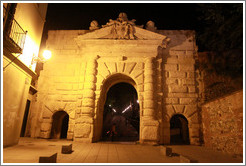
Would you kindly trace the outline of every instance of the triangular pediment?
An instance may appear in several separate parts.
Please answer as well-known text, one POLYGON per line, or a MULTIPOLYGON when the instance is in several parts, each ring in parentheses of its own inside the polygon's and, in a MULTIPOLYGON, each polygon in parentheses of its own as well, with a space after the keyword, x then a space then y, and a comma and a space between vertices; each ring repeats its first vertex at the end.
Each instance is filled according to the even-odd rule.
POLYGON ((164 48, 166 48, 167 44, 170 40, 170 38, 168 38, 164 35, 153 32, 147 29, 152 29, 157 29, 156 28, 153 23, 153 22, 149 24, 148 25, 146 30, 137 26, 136 27, 135 21, 137 20, 128 20, 127 15, 124 13, 120 13, 118 18, 115 20, 110 19, 106 24, 107 25, 102 25, 102 28, 99 28, 97 21, 92 21, 89 29, 94 31, 92 31, 87 33, 79 36, 75 38, 76 42, 80 45, 87 44, 93 40, 93 43, 98 42, 102 43, 102 40, 107 40, 106 43, 109 43, 107 42, 113 39, 114 43, 118 43, 124 40, 124 44, 136 43, 136 42, 141 40, 142 45, 143 44, 143 40, 145 45, 151 44, 158 45, 164 48))
POLYGON ((80 35, 75 39, 78 40, 87 40, 106 39, 113 40, 117 39, 122 40, 163 40, 167 38, 165 35, 159 34, 145 29, 134 26, 134 31, 133 36, 134 34, 134 39, 129 39, 119 38, 115 37, 115 35, 112 31, 114 30, 112 26, 107 26, 109 27, 106 27, 92 31, 82 35, 80 35))

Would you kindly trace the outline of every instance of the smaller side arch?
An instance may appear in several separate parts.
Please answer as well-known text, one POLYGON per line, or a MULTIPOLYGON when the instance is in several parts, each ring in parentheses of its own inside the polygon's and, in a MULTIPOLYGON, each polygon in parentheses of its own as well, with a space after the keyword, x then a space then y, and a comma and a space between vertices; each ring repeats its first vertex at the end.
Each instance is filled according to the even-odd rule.
POLYGON ((189 123, 187 119, 184 115, 180 114, 174 114, 170 119, 169 124, 170 122, 170 144, 190 144, 189 133, 189 127, 188 123, 189 123))
POLYGON ((69 115, 67 114, 68 113, 62 110, 58 110, 60 111, 56 111, 52 116, 52 125, 51 129, 50 138, 54 139, 67 138, 67 134, 69 121, 69 115))

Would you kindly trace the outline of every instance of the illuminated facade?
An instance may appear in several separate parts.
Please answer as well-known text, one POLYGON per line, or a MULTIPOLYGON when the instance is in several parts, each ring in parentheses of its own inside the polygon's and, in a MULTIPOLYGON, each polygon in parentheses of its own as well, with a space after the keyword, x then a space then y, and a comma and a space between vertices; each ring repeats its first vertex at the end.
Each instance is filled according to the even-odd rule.
POLYGON ((28 122, 30 115, 28 116, 29 107, 32 107, 33 95, 36 91, 34 87, 31 84, 32 80, 34 83, 37 79, 37 74, 35 73, 36 63, 32 60, 38 57, 40 44, 47 10, 47 4, 43 3, 38 4, 30 3, 3 3, 3 33, 2 31, 3 39, 3 54, 2 58, 3 64, 3 131, 3 145, 4 147, 13 145, 18 143, 20 136, 25 136, 29 135, 30 129, 28 122))
POLYGON ((69 116, 67 134, 67 139, 73 139, 74 141, 93 142, 100 141, 102 135, 104 106, 108 90, 114 85, 118 83, 127 83, 133 86, 136 90, 138 96, 140 121, 139 124, 139 142, 153 144, 169 144, 177 129, 172 129, 172 121, 179 120, 182 127, 178 132, 186 132, 182 135, 188 140, 190 144, 196 145, 200 143, 201 136, 200 134, 201 124, 199 120, 198 91, 197 76, 195 67, 195 63, 197 55, 197 47, 195 43, 195 35, 194 31, 178 30, 157 30, 152 21, 148 22, 145 29, 135 25, 134 20, 128 20, 126 14, 121 13, 116 20, 111 20, 105 25, 100 28, 96 21, 92 21, 90 30, 59 30, 49 31, 46 47, 52 51, 53 55, 51 60, 44 64, 43 70, 41 71, 37 87, 37 99, 33 110, 37 110, 35 116, 32 120, 33 129, 31 132, 31 137, 52 138, 60 138, 61 132, 61 125, 64 118, 69 116))

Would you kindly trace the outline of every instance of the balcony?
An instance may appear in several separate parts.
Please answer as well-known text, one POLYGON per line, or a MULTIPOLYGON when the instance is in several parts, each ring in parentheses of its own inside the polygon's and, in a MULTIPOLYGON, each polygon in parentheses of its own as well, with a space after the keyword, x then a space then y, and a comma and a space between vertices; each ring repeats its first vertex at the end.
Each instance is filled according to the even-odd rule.
POLYGON ((27 31, 24 31, 22 28, 14 18, 14 15, 9 12, 10 9, 8 8, 7 10, 4 6, 3 8, 3 50, 4 56, 5 56, 11 61, 2 69, 4 70, 13 62, 19 67, 31 76, 35 81, 37 78, 37 74, 29 68, 19 59, 18 60, 19 55, 21 55, 23 51, 26 37, 27 31))
POLYGON ((3 33, 3 45, 4 49, 10 53, 17 53, 21 54, 24 47, 25 40, 26 34, 27 32, 22 29, 22 28, 14 18, 14 16, 8 12, 6 8, 4 6, 3 9, 4 22, 3 33))

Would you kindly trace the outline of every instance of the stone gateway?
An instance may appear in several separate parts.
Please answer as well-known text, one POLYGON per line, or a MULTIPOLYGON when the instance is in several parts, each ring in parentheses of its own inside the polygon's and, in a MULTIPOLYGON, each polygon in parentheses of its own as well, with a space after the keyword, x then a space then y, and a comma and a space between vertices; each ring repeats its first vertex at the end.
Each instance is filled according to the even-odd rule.
MULTIPOLYGON (((55 30, 49 31, 46 47, 54 53, 52 59, 44 64, 38 80, 36 102, 32 109, 35 113, 37 118, 32 119, 33 128, 32 133, 32 137, 51 138, 52 133, 53 115, 60 110, 66 113, 70 119, 66 121, 68 127, 67 132, 67 139, 73 139, 74 141, 93 142, 100 141, 102 136, 104 106, 108 90, 117 83, 127 83, 133 86, 136 90, 139 103, 139 142, 150 144, 170 144, 171 140, 175 134, 183 133, 189 141, 190 144, 195 145, 200 144, 201 134, 200 118, 198 103, 198 86, 195 65, 197 54, 197 49, 194 31, 184 30, 157 30, 152 21, 148 23, 148 28, 145 29, 140 26, 135 25, 135 20, 128 20, 126 13, 121 13, 115 21, 111 19, 108 23, 100 28, 98 24, 95 20, 91 24, 90 30, 55 30), (172 126, 171 119, 175 119, 175 124, 180 124, 178 127, 172 126)), ((57 132, 62 131, 58 127, 57 132)))

